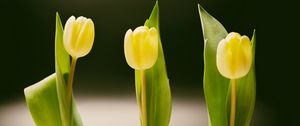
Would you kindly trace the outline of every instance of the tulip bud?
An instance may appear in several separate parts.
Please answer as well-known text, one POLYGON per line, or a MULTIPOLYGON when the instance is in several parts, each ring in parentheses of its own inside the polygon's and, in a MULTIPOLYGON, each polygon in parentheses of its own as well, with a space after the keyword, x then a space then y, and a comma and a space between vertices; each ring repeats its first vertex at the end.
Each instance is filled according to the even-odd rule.
POLYGON ((153 27, 149 29, 147 26, 142 26, 138 27, 133 31, 130 29, 126 32, 124 40, 124 51, 127 63, 134 69, 140 70, 144 70, 152 67, 155 63, 157 59, 158 55, 158 39, 159 41, 158 35, 158 31, 153 27))
POLYGON ((240 34, 233 32, 231 32, 231 33, 227 35, 227 37, 219 42, 217 50, 216 63, 217 61, 217 67, 220 73, 227 78, 232 79, 237 79, 244 76, 249 72, 252 62, 252 46, 250 40, 247 36, 240 36, 240 34))
POLYGON ((94 39, 94 24, 92 20, 81 16, 79 17, 75 20, 75 18, 76 17, 72 16, 66 21, 63 37, 64 45, 65 49, 73 58, 77 58, 82 57, 88 54, 90 51, 93 45, 94 39))

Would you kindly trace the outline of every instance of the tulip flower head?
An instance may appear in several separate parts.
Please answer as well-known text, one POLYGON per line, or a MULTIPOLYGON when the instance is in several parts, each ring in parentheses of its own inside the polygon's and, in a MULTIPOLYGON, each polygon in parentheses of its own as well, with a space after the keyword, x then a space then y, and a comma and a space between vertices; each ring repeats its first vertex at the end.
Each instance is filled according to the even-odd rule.
POLYGON ((90 51, 93 45, 95 33, 94 28, 94 24, 92 20, 81 16, 76 19, 74 18, 76 17, 72 16, 66 21, 63 37, 64 45, 65 49, 72 57, 77 58, 82 57, 88 54, 90 51))
POLYGON ((252 45, 249 38, 244 35, 242 36, 238 33, 232 32, 228 34, 226 38, 221 40, 219 43, 217 50, 216 63, 217 61, 217 67, 220 73, 225 77, 231 79, 237 79, 242 77, 246 75, 249 71, 251 67, 252 61, 252 45))
POLYGON ((128 63, 131 68, 138 70, 143 70, 151 68, 155 63, 157 59, 158 55, 158 39, 159 41, 158 35, 158 31, 153 27, 149 29, 147 26, 141 26, 139 27, 138 27, 133 31, 130 29, 126 32, 124 40, 124 51, 127 63, 128 63))

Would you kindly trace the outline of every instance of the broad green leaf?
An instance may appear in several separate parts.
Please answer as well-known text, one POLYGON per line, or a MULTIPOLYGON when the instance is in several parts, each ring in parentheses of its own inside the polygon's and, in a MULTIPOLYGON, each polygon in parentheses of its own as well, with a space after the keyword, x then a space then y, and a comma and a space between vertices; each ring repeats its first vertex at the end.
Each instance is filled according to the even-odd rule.
MULTIPOLYGON (((55 46, 55 59, 56 73, 33 85, 28 87, 24 90, 25 94, 26 101, 29 108, 34 121, 37 126, 71 126, 70 123, 71 121, 69 117, 70 116, 70 112, 69 108, 66 103, 66 84, 69 71, 70 62, 69 61, 69 56, 64 49, 63 44, 63 28, 58 14, 57 12, 56 19, 56 23, 55 46)), ((78 113, 76 105, 74 100, 72 100, 72 105, 70 106, 72 109, 72 126, 81 126, 82 124, 80 117, 78 113)))
MULTIPOLYGON (((162 45, 160 38, 159 39, 159 47, 158 58, 156 62, 152 68, 146 70, 145 73, 147 89, 146 91, 147 95, 146 103, 147 105, 147 112, 148 126, 169 126, 170 119, 172 106, 171 105, 172 101, 171 100, 171 94, 170 90, 169 81, 167 75, 166 67, 164 57, 162 45)), ((159 32, 159 10, 158 3, 157 1, 149 18, 145 23, 145 26, 151 27, 155 27, 159 32)), ((141 86, 140 71, 136 70, 135 72, 136 84, 137 100, 139 105, 141 105, 141 86)))
POLYGON ((56 88, 56 76, 57 75, 53 74, 39 82, 31 86, 27 87, 24 91, 26 99, 27 104, 31 113, 33 119, 36 125, 37 126, 61 126, 61 122, 59 106, 56 88))
MULTIPOLYGON (((198 4, 201 21, 204 40, 204 76, 203 80, 204 86, 204 92, 209 115, 209 119, 210 125, 215 126, 228 126, 230 114, 230 100, 231 93, 230 80, 222 76, 219 72, 216 65, 216 52, 218 44, 220 40, 226 37, 228 33, 221 23, 219 22, 205 11, 199 4, 198 4)), ((238 126, 248 126, 251 120, 254 108, 255 100, 255 82, 254 59, 253 64, 251 69, 248 74, 244 77, 237 80, 237 103, 235 125, 238 126)), ((252 39, 253 47, 253 57, 255 50, 255 32, 252 39)))
POLYGON ((210 15, 199 5, 199 10, 201 21, 203 34, 205 42, 204 45, 204 75, 203 79, 204 83, 204 90, 205 98, 208 109, 209 114, 210 122, 212 126, 227 126, 227 119, 226 100, 229 84, 228 86, 229 81, 230 80, 225 78, 220 74, 219 73, 216 64, 216 51, 219 41, 227 36, 227 32, 223 26, 215 19, 210 15))

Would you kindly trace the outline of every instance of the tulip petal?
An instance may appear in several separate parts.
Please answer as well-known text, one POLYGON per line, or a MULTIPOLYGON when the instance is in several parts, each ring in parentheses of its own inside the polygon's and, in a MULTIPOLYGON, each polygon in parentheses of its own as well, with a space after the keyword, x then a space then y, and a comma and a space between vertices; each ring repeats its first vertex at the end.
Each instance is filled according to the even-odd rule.
POLYGON ((77 42, 74 48, 76 51, 77 53, 78 51, 77 57, 82 57, 88 54, 91 50, 93 45, 94 39, 94 24, 92 20, 91 19, 87 19, 80 25, 82 25, 80 31, 78 35, 77 42))
POLYGON ((130 67, 134 69, 137 65, 134 63, 136 63, 135 61, 133 49, 132 43, 133 39, 133 34, 131 29, 130 29, 126 32, 124 40, 124 52, 127 63, 127 65, 128 63, 130 67))
MULTIPOLYGON (((87 19, 84 17, 83 16, 79 16, 76 20, 75 23, 77 24, 78 28, 78 29, 82 29, 82 27, 87 19)), ((79 32, 79 31, 78 30, 78 32, 79 32)))
POLYGON ((228 48, 228 45, 226 45, 226 40, 224 39, 222 40, 221 40, 218 46, 218 49, 216 55, 217 53, 216 57, 217 67, 219 71, 221 74, 222 75, 226 77, 232 77, 232 71, 231 69, 227 69, 232 65, 231 60, 232 62, 231 58, 232 60, 232 54, 228 48))
POLYGON ((75 23, 75 17, 73 16, 71 16, 67 21, 65 25, 63 36, 64 36, 63 39, 64 46, 66 51, 70 54, 74 53, 73 52, 72 49, 72 41, 74 41, 73 36, 74 27, 75 23))
POLYGON ((244 76, 247 74, 251 67, 252 61, 252 46, 250 40, 247 36, 242 36, 241 38, 240 45, 241 51, 240 51, 242 55, 240 60, 244 63, 241 63, 242 65, 240 69, 241 69, 245 70, 243 72, 245 73, 241 73, 243 77, 244 76))

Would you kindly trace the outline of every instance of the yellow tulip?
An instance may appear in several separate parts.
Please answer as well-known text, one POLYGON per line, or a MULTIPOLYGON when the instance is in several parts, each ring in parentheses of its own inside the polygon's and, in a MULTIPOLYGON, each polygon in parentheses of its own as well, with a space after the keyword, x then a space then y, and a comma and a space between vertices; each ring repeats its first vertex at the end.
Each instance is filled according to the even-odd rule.
POLYGON ((242 36, 239 34, 231 31, 225 39, 221 40, 219 44, 217 49, 217 53, 216 57, 217 67, 220 73, 227 78, 232 79, 237 79, 242 77, 246 75, 249 71, 251 67, 252 61, 252 45, 249 38, 246 35, 242 36))
POLYGON ((63 37, 64 45, 65 49, 73 58, 77 58, 82 57, 88 54, 90 51, 93 45, 95 33, 94 28, 94 24, 92 20, 81 16, 79 17, 75 20, 75 16, 71 16, 67 21, 65 25, 63 37))
POLYGON ((157 59, 158 55, 158 42, 159 38, 158 37, 158 31, 153 27, 149 29, 147 26, 141 26, 139 27, 138 27, 133 31, 130 29, 126 32, 124 40, 124 51, 127 63, 128 63, 131 68, 138 70, 144 70, 152 67, 155 63, 157 59))
MULTIPOLYGON (((72 60, 69 73, 67 89, 67 99, 68 106, 71 112, 72 107, 71 106, 72 102, 73 82, 74 73, 77 59, 86 55, 89 53, 93 45, 95 33, 94 28, 94 24, 92 20, 81 16, 76 19, 75 18, 74 16, 71 16, 67 21, 65 25, 63 36, 63 42, 65 50, 71 55, 72 59, 72 60)), ((70 114, 69 116, 69 120, 72 120, 72 116, 70 114)), ((69 125, 71 124, 67 124, 65 125, 69 125)))

